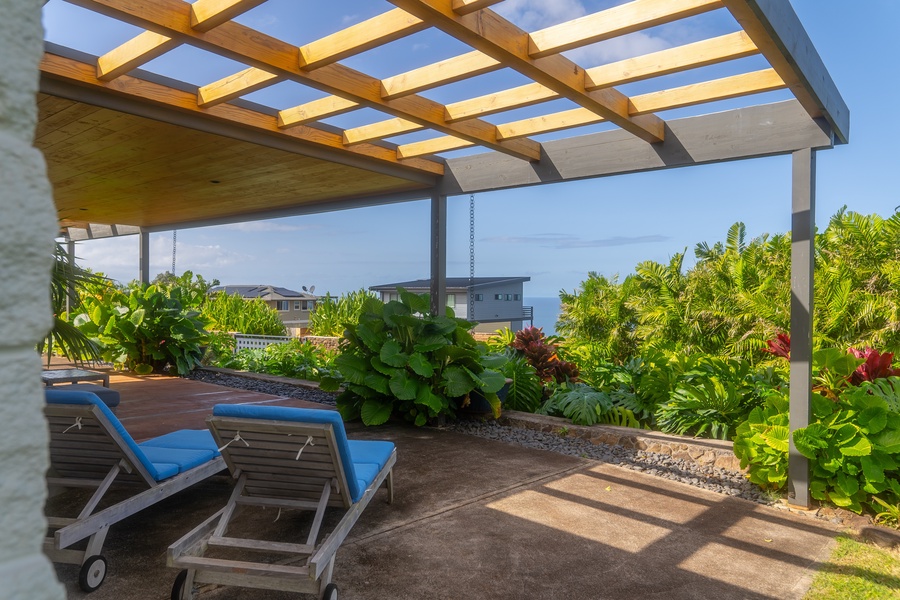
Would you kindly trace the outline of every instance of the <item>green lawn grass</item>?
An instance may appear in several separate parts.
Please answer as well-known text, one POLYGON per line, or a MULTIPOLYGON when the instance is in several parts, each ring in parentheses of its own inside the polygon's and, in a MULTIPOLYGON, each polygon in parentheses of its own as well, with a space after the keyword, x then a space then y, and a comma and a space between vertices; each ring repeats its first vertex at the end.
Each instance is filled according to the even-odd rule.
POLYGON ((895 598, 900 598, 900 552, 887 550, 846 537, 837 537, 837 545, 829 560, 821 566, 805 599, 810 600, 877 600, 895 598))

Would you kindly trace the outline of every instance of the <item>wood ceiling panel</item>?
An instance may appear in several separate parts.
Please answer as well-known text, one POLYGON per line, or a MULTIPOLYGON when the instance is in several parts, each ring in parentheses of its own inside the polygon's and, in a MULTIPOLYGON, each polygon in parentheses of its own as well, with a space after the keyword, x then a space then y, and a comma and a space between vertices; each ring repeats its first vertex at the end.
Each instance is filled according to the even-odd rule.
POLYGON ((164 123, 41 94, 38 104, 40 120, 35 145, 44 152, 60 218, 146 227, 216 219, 246 213, 285 209, 346 198, 404 192, 425 187, 402 179, 164 123))

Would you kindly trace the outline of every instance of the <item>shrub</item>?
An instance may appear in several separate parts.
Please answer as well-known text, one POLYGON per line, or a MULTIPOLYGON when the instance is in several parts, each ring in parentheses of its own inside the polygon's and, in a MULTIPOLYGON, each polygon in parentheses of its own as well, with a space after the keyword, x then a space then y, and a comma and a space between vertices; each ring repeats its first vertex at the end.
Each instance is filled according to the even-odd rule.
POLYGON ((523 355, 534 368, 539 378, 545 382, 553 381, 560 383, 567 381, 578 381, 578 367, 573 363, 559 359, 555 338, 547 338, 541 328, 529 327, 517 332, 511 346, 523 355))
POLYGON ((222 367, 314 381, 320 381, 326 377, 336 376, 332 368, 333 357, 326 351, 304 340, 296 339, 284 344, 272 344, 262 349, 244 349, 233 355, 225 357, 218 365, 222 367))
POLYGON ((361 289, 341 296, 336 300, 328 294, 317 302, 315 309, 310 316, 309 335, 338 337, 343 335, 345 328, 349 325, 354 325, 358 323, 364 307, 367 300, 375 296, 370 292, 361 287, 361 289))
POLYGON ((237 332, 250 335, 264 335, 279 336, 285 334, 285 327, 277 312, 271 308, 260 298, 246 300, 238 294, 228 294, 222 291, 208 298, 202 309, 202 314, 209 322, 210 329, 225 332, 237 332))
MULTIPOLYGON (((498 370, 507 361, 503 356, 487 353, 485 346, 476 342, 469 332, 473 324, 454 317, 450 308, 444 316, 428 316, 429 302, 427 295, 416 295, 400 289, 400 300, 385 304, 372 297, 365 300, 358 324, 347 327, 341 345, 341 353, 334 361, 344 380, 345 391, 337 397, 338 408, 345 420, 360 418, 367 425, 377 425, 386 422, 393 413, 420 426, 438 416, 454 416, 457 409, 469 403, 469 393, 479 391, 498 413, 499 399, 496 393, 506 381, 498 370)), ((336 377, 323 381, 322 389, 335 390, 340 382, 336 377)))
POLYGON ((100 353, 103 359, 139 373, 161 372, 169 365, 174 366, 178 374, 185 375, 201 362, 201 347, 207 335, 197 311, 183 309, 181 288, 175 287, 165 291, 154 285, 144 286, 131 285, 127 293, 110 287, 100 297, 88 296, 83 297, 84 312, 75 317, 74 324, 100 347, 100 353))

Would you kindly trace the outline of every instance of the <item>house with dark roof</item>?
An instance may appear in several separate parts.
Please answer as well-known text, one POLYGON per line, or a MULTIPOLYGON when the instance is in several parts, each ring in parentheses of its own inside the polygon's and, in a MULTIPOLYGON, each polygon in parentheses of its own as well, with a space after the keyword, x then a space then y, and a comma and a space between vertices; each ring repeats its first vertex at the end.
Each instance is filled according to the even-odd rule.
MULTIPOLYGON (((488 333, 507 326, 515 332, 522 329, 525 322, 533 325, 533 307, 524 305, 523 283, 530 281, 530 277, 447 277, 446 282, 447 306, 452 307, 456 316, 477 322, 475 332, 488 333)), ((416 293, 428 293, 430 289, 430 279, 415 280, 372 286, 368 289, 379 294, 382 301, 386 302, 399 299, 398 287, 416 293)))
POLYGON ((310 292, 298 292, 287 288, 268 285, 227 285, 210 288, 210 294, 223 291, 230 295, 237 294, 247 300, 258 298, 262 299, 267 305, 277 312, 288 331, 289 335, 296 336, 307 334, 310 313, 314 310, 318 297, 310 292))

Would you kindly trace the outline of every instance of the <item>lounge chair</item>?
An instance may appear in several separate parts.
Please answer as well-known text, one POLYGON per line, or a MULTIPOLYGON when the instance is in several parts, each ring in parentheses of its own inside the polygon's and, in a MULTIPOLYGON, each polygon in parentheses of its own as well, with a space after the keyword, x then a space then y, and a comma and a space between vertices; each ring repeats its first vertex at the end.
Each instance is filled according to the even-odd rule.
POLYGON ((331 581, 336 552, 361 514, 382 484, 386 484, 389 504, 393 498, 392 468, 396 460, 396 451, 392 442, 347 440, 340 414, 334 411, 270 406, 218 405, 207 422, 237 485, 226 506, 168 548, 168 566, 184 569, 176 579, 171 598, 190 599, 195 584, 206 583, 316 594, 326 600, 337 599, 337 588, 331 581), (315 511, 305 543, 277 542, 228 536, 229 524, 244 505, 315 511), (338 525, 317 544, 325 509, 330 506, 346 510, 338 525), (281 555, 281 561, 262 560, 262 554, 281 555), (240 560, 233 560, 235 548, 240 552, 240 560), (230 551, 232 558, 221 558, 230 551))
POLYGON ((209 430, 186 430, 178 431, 137 444, 110 410, 94 393, 47 388, 45 414, 49 422, 50 438, 50 466, 47 481, 51 488, 96 488, 76 518, 48 516, 49 527, 53 533, 45 539, 44 552, 55 562, 80 565, 79 584, 84 591, 91 592, 101 585, 106 575, 107 563, 101 552, 109 528, 116 523, 196 483, 224 470, 225 466, 209 430), (121 484, 138 484, 126 486, 133 494, 111 505, 107 492, 121 484), (87 538, 85 550, 76 550, 69 547, 87 538))

